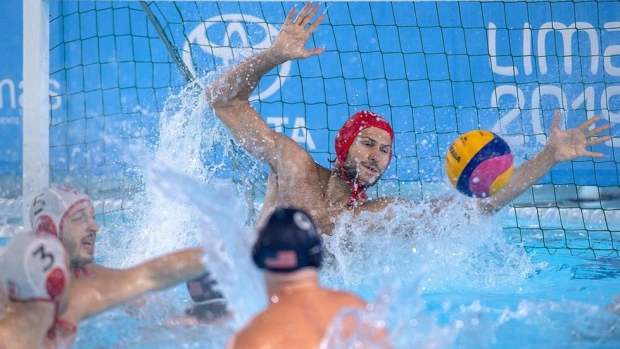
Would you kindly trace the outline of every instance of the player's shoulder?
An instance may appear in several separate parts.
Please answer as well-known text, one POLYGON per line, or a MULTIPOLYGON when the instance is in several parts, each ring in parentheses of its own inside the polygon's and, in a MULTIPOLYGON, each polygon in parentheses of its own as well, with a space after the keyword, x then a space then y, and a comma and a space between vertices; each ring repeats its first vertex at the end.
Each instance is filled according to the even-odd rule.
POLYGON ((294 140, 280 133, 275 133, 274 140, 276 147, 276 155, 279 160, 284 160, 287 166, 318 168, 323 168, 321 165, 317 164, 312 156, 307 150, 294 140))
POLYGON ((86 276, 87 278, 92 277, 113 277, 116 273, 120 273, 121 269, 116 269, 103 266, 99 264, 93 263, 91 263, 85 266, 86 272, 86 276))
POLYGON ((251 320, 248 324, 235 334, 234 339, 230 342, 234 344, 229 348, 261 348, 272 340, 280 336, 282 325, 274 322, 274 318, 270 311, 264 311, 251 320))
POLYGON ((303 146, 290 137, 280 132, 274 131, 273 135, 273 139, 276 144, 277 148, 282 152, 305 153, 309 155, 308 151, 302 147, 303 146))
POLYGON ((362 298, 355 294, 350 292, 338 290, 333 290, 323 289, 328 293, 332 300, 338 302, 341 306, 360 307, 365 307, 367 303, 362 298))
POLYGON ((91 288, 98 283, 108 283, 113 282, 123 275, 124 270, 111 268, 100 265, 98 264, 92 263, 80 268, 72 268, 71 272, 73 277, 73 284, 90 285, 91 288))

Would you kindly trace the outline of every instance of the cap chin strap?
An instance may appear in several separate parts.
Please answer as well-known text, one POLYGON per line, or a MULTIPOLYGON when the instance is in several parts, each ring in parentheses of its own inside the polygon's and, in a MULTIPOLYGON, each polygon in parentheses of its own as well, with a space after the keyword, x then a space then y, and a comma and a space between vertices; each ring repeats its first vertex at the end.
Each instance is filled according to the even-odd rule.
POLYGON ((58 336, 56 335, 59 330, 61 334, 72 334, 77 332, 77 328, 74 324, 59 317, 60 316, 59 311, 59 305, 60 307, 59 301, 54 302, 55 307, 54 314, 54 322, 47 332, 47 338, 50 340, 56 340, 58 336))
POLYGON ((359 181, 355 180, 351 180, 347 175, 344 169, 344 164, 340 164, 340 169, 341 175, 346 182, 348 183, 352 190, 351 196, 349 201, 349 205, 356 206, 368 199, 366 192, 365 194, 366 187, 360 185, 359 181))
POLYGON ((86 278, 90 276, 90 274, 87 268, 82 266, 83 267, 78 267, 72 268, 74 277, 77 279, 78 278, 80 278, 80 271, 85 279, 86 278))
POLYGON ((48 330, 47 337, 49 340, 53 340, 57 339, 57 332, 60 332, 62 337, 63 333, 65 335, 73 334, 77 332, 77 327, 72 323, 59 317, 55 317, 54 323, 50 329, 48 330))

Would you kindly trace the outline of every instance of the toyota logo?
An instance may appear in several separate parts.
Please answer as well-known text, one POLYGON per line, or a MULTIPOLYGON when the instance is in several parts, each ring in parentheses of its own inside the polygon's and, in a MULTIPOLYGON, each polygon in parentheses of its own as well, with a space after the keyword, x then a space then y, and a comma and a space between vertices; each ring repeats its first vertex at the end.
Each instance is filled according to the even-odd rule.
MULTIPOLYGON (((204 61, 204 57, 198 59, 199 55, 211 56, 217 66, 229 66, 251 56, 256 50, 267 49, 272 43, 278 33, 277 29, 260 18, 248 15, 236 14, 228 14, 209 18, 191 31, 188 36, 182 52, 183 61, 191 73, 196 77, 195 61, 204 61)), ((267 89, 258 91, 258 95, 253 95, 250 100, 262 99, 267 98, 277 92, 285 81, 291 69, 291 62, 286 62, 281 65, 279 77, 274 79, 267 89)))

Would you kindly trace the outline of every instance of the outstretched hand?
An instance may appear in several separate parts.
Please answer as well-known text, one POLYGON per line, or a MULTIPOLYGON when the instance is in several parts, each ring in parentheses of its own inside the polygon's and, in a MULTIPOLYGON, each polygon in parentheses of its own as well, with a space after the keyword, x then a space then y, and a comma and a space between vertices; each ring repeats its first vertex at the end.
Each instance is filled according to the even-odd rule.
POLYGON ((306 50, 305 46, 310 36, 316 29, 324 19, 324 14, 319 15, 315 21, 311 22, 312 19, 316 14, 319 8, 318 4, 313 5, 307 2, 295 19, 296 7, 293 7, 288 14, 284 24, 274 42, 271 48, 274 55, 283 61, 295 59, 301 59, 320 54, 325 51, 321 48, 315 48, 306 50))
POLYGON ((587 151, 586 147, 596 145, 611 139, 611 136, 600 136, 601 132, 608 130, 611 126, 609 123, 590 130, 587 129, 602 118, 599 116, 589 119, 578 126, 574 128, 566 130, 560 129, 559 124, 561 116, 560 110, 556 110, 550 131, 547 146, 551 152, 553 159, 556 163, 562 161, 571 160, 575 158, 585 156, 597 158, 604 157, 603 153, 587 151))

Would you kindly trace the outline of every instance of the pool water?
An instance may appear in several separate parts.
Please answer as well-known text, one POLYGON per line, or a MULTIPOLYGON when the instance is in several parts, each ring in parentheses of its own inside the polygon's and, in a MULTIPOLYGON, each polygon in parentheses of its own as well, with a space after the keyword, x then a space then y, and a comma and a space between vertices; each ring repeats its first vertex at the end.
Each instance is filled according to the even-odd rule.
MULTIPOLYGON (((423 292, 409 285, 400 285, 403 299, 389 305, 396 310, 390 316, 392 333, 398 348, 410 348, 414 345, 443 348, 615 348, 620 344, 620 315, 612 311, 611 305, 620 283, 617 277, 618 261, 562 256, 546 256, 538 255, 531 258, 534 263, 547 263, 544 268, 523 280, 521 286, 492 287, 471 289, 457 287, 423 292), (398 320, 393 317, 404 316, 398 320)), ((89 320, 81 326, 76 348, 222 348, 235 327, 230 324, 211 325, 173 326, 165 324, 168 317, 180 315, 187 304, 183 288, 148 296, 146 305, 132 311, 129 307, 118 309, 89 320)), ((249 289, 246 297, 255 298, 263 296, 249 289)), ((357 287, 343 288, 355 291, 357 287)))
MULTIPOLYGON (((533 274, 506 286, 478 287, 472 288, 456 285, 422 292, 414 279, 411 284, 400 284, 394 300, 387 297, 392 312, 387 318, 397 348, 427 347, 440 348, 617 348, 620 343, 620 314, 613 311, 611 306, 620 284, 617 275, 619 260, 564 256, 534 255, 531 262, 545 265, 533 274)), ((233 324, 175 326, 166 324, 167 318, 180 315, 187 303, 183 287, 148 296, 146 304, 137 309, 129 307, 118 309, 89 320, 81 326, 76 348, 222 348, 235 329, 233 324)), ((248 289, 246 297, 255 299, 265 296, 248 289)), ((365 293, 368 286, 340 287, 365 293)), ((369 301, 379 302, 374 298, 370 297, 369 301)))
MULTIPOLYGON (((573 256, 566 250, 551 255, 544 250, 528 252, 503 232, 501 226, 504 211, 494 217, 471 216, 466 221, 466 199, 457 198, 438 219, 424 220, 427 205, 396 207, 396 219, 385 222, 378 231, 366 231, 367 222, 379 219, 381 213, 357 217, 344 217, 333 236, 325 237, 324 244, 329 252, 320 276, 324 286, 356 292, 373 305, 372 310, 358 317, 369 324, 387 323, 396 348, 616 348, 620 346, 620 310, 614 311, 614 298, 620 291, 620 259, 611 257, 573 256)), ((179 220, 186 219, 175 211, 163 214, 187 230, 175 233, 149 225, 148 235, 124 235, 129 242, 127 250, 117 249, 103 257, 106 264, 123 265, 126 256, 132 254, 131 239, 137 239, 141 247, 157 246, 145 255, 133 256, 136 260, 158 254, 157 250, 173 249, 182 241, 198 242, 208 251, 206 261, 216 275, 226 275, 220 284, 236 316, 225 324, 171 325, 169 319, 181 316, 190 301, 183 285, 167 291, 149 295, 136 304, 117 309, 87 321, 81 327, 75 348, 223 348, 230 336, 266 304, 265 292, 260 283, 260 275, 251 265, 249 253, 252 237, 251 228, 230 224, 232 217, 242 215, 239 202, 221 199, 227 191, 174 172, 159 170, 153 189, 161 193, 157 207, 176 203, 180 210, 195 210, 191 217, 202 217, 202 228, 193 230, 194 237, 179 220), (214 212, 216 203, 222 207, 214 212)), ((108 247, 121 236, 111 228, 101 235, 100 246, 108 247)), ((326 341, 330 348, 349 348, 352 344, 343 342, 335 331, 326 341)))

